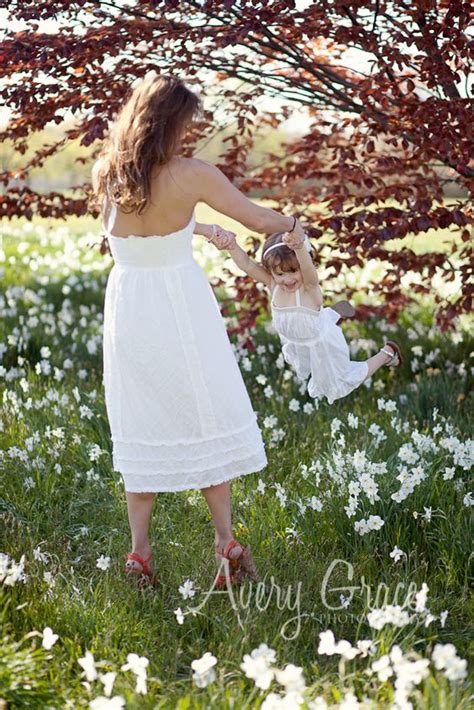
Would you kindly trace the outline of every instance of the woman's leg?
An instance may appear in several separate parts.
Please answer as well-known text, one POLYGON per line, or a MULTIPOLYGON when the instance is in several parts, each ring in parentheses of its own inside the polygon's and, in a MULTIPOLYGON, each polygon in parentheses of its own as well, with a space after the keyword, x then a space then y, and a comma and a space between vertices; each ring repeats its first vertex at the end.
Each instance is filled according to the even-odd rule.
POLYGON ((151 553, 151 548, 149 540, 149 528, 155 493, 151 492, 143 493, 134 493, 126 491, 127 504, 128 510, 128 517, 131 531, 132 541, 132 551, 147 559, 151 553))
MULTIPOLYGON (((368 366, 368 373, 367 377, 370 377, 376 371, 390 360, 390 356, 389 356, 382 352, 378 352, 378 353, 370 358, 366 361, 368 366)), ((383 346, 393 354, 394 350, 388 344, 383 346)))
MULTIPOLYGON (((215 545, 218 545, 222 551, 233 538, 232 530, 231 509, 231 489, 230 482, 228 481, 201 489, 206 500, 215 525, 215 545)), ((239 549, 234 547, 230 553, 230 557, 239 556, 239 549)))

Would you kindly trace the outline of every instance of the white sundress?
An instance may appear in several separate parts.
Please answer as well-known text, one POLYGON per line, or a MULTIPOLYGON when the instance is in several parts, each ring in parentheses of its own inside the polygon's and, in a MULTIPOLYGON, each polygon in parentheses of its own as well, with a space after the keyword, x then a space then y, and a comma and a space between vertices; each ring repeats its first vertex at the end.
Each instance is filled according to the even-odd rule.
POLYGON ((204 271, 193 258, 192 245, 195 214, 184 228, 166 235, 116 237, 112 235, 117 209, 113 203, 106 230, 114 263, 108 277, 105 294, 103 332, 103 378, 106 407, 112 441, 113 469, 121 473, 126 492, 155 492, 199 489, 263 469, 267 463, 263 439, 215 295, 204 271))
POLYGON ((322 307, 318 310, 301 305, 300 288, 296 292, 296 302, 295 306, 275 307, 274 298, 279 286, 275 285, 271 302, 273 326, 278 333, 283 346, 282 351, 285 361, 293 367, 299 379, 304 380, 310 377, 307 390, 309 395, 314 398, 325 396, 331 405, 336 399, 344 397, 360 385, 368 377, 368 364, 364 361, 351 361, 350 351, 341 328, 337 325, 340 315, 329 307, 322 307))

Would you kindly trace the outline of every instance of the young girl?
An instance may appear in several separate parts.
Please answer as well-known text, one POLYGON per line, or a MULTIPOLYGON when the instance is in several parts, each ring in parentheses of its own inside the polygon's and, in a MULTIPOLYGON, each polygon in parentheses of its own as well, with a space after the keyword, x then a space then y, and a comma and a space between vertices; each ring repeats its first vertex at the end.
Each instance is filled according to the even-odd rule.
POLYGON ((323 297, 314 260, 314 251, 308 239, 288 233, 273 233, 265 241, 262 254, 262 265, 256 264, 236 242, 228 249, 235 264, 257 281, 261 281, 270 289, 272 296, 271 304, 273 324, 283 344, 282 352, 286 362, 292 366, 300 379, 305 380, 309 377, 308 392, 311 397, 326 397, 330 404, 350 393, 382 366, 399 367, 402 362, 400 347, 394 341, 388 340, 378 353, 365 361, 351 361, 349 348, 338 322, 341 316, 335 309, 323 306, 323 297))

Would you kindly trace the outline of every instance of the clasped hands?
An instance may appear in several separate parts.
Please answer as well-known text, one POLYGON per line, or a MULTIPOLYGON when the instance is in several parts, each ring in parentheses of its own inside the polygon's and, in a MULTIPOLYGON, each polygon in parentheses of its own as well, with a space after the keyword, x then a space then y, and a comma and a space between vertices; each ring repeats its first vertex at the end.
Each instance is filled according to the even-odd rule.
MULTIPOLYGON (((213 235, 207 239, 208 241, 216 246, 220 250, 226 250, 234 248, 236 245, 236 234, 230 230, 226 230, 218 225, 213 225, 213 235)), ((283 233, 281 240, 283 244, 294 250, 302 248, 304 243, 305 234, 299 221, 297 221, 294 231, 283 233)))
POLYGON ((220 250, 230 249, 236 246, 236 234, 229 230, 224 229, 218 225, 214 224, 213 227, 212 234, 207 240, 214 245, 220 250))

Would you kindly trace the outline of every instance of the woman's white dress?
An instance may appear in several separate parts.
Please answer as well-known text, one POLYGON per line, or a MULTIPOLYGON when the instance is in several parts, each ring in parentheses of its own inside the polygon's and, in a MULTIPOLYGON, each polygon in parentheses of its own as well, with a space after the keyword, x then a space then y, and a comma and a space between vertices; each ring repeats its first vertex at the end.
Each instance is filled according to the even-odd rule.
POLYGON ((116 216, 116 205, 113 203, 106 230, 114 264, 109 274, 105 293, 103 333, 103 368, 105 399, 112 440, 113 469, 122 474, 125 490, 132 492, 151 492, 199 489, 263 469, 267 463, 263 440, 217 301, 204 271, 193 258, 192 245, 195 214, 183 229, 166 235, 117 237, 111 234, 116 216))
POLYGON ((337 325, 340 315, 329 307, 322 307, 318 310, 301 305, 300 288, 296 292, 296 302, 294 306, 280 307, 275 306, 274 299, 279 286, 276 285, 272 295, 271 305, 273 326, 278 333, 283 346, 282 351, 285 361, 293 367, 299 379, 304 380, 310 377, 308 384, 308 394, 313 398, 325 396, 331 404, 337 399, 345 396, 360 385, 368 376, 368 364, 364 361, 351 361, 350 351, 341 328, 337 325))

